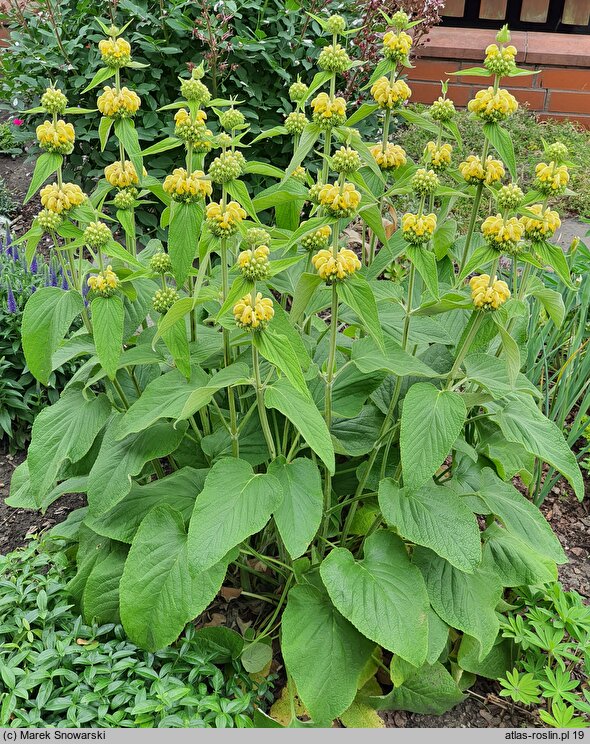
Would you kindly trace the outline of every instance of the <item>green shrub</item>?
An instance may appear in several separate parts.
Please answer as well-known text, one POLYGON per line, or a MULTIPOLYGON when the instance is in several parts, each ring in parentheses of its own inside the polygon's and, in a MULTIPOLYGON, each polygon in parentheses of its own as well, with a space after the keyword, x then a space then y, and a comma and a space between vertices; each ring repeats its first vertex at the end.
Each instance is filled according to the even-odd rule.
POLYGON ((2 217, 7 218, 11 216, 17 208, 17 204, 7 187, 4 180, 0 176, 0 230, 2 227, 2 217))
POLYGON ((76 571, 63 553, 48 545, 32 542, 27 547, 0 557, 0 725, 13 728, 80 727, 115 728, 159 727, 170 728, 212 728, 251 727, 255 707, 268 703, 272 686, 270 681, 255 683, 244 671, 239 663, 227 658, 228 652, 212 643, 215 633, 200 633, 191 626, 187 627, 174 646, 154 654, 143 651, 127 640, 121 626, 110 623, 87 625, 72 607, 68 585, 76 571))
POLYGON ((207 608, 226 582, 266 607, 236 643, 236 653, 250 673, 266 669, 279 648, 288 675, 287 698, 297 694, 316 727, 349 720, 359 709, 377 723, 376 708, 440 714, 457 704, 496 645, 505 589, 554 582, 565 552, 542 514, 511 482, 516 473, 532 473, 535 459, 554 467, 583 499, 584 479, 560 428, 538 409, 539 392, 525 375, 529 317, 539 303, 557 327, 566 319, 562 295, 541 281, 549 266, 572 289, 568 260, 551 239, 560 223, 552 199, 567 192, 569 157, 563 143, 548 143, 532 190, 516 188, 517 157, 505 124, 519 104, 500 83, 505 74, 520 74, 506 27, 486 52, 484 72, 493 84, 470 104, 480 118, 480 158, 460 163, 449 142, 458 140, 454 106, 443 97, 422 116, 404 107, 411 91, 400 76, 409 64, 411 19, 400 12, 387 21, 382 54, 369 83, 372 101, 354 110, 337 92, 340 74, 355 68, 347 52, 353 34, 341 16, 318 17, 323 36, 318 72, 286 90, 297 111, 286 124, 252 139, 238 103, 210 98, 201 64, 181 80, 180 99, 166 104, 175 132, 141 151, 134 119, 142 108, 138 95, 126 87, 129 53, 123 30, 102 25, 104 66, 97 73, 100 140, 115 139, 120 156, 89 195, 64 179, 63 166, 76 141, 70 117, 85 115, 61 92, 50 88, 32 112, 53 117, 38 132, 42 148, 27 199, 40 189, 43 208, 23 240, 29 252, 47 232, 71 266, 67 291, 43 287, 28 300, 22 324, 26 362, 42 384, 63 359, 81 358, 81 365, 57 403, 38 414, 27 457, 13 475, 9 505, 44 509, 67 491, 86 492, 89 506, 71 526, 78 570, 70 588, 87 620, 119 618, 131 640, 153 651, 175 642, 187 623, 207 608), (417 163, 390 139, 392 118, 397 116, 429 133, 428 152, 417 163), (246 157, 250 146, 289 133, 293 156, 285 169, 246 157), (168 240, 139 241, 134 212, 150 201, 168 240), (417 212, 404 214, 398 229, 382 220, 400 196, 415 196, 417 212), (151 157, 175 153, 175 166, 162 181, 151 173, 151 157), (459 199, 472 205, 466 235, 448 212, 459 199), (380 279, 386 267, 402 259, 408 272, 399 284, 380 279), (365 142, 356 127, 367 119, 380 131, 378 142, 365 142), (494 207, 481 225, 477 210, 482 200, 494 207), (263 177, 266 188, 253 190, 249 175, 263 177), (69 324, 81 318, 84 327, 68 336, 69 324), (208 127, 215 118, 223 131, 216 135, 208 127))
POLYGON ((582 682, 590 667, 590 650, 588 644, 590 633, 590 607, 584 605, 582 598, 577 592, 564 591, 558 582, 539 589, 532 588, 517 590, 512 600, 514 607, 501 622, 503 638, 509 639, 498 647, 498 657, 503 656, 507 661, 513 653, 516 658, 516 666, 499 680, 503 688, 499 695, 525 705, 546 706, 539 711, 541 719, 548 726, 559 728, 585 728, 590 726, 590 693, 582 682))

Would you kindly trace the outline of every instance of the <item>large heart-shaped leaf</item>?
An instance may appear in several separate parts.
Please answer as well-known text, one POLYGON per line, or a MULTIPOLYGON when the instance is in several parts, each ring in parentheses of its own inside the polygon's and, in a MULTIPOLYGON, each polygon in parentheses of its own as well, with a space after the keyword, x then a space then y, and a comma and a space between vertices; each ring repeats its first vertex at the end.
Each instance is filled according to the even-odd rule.
POLYGON ((272 513, 281 503, 283 495, 279 481, 271 474, 255 474, 251 465, 243 460, 232 458, 225 458, 214 464, 207 476, 203 490, 197 499, 190 522, 189 535, 190 561, 196 570, 205 571, 216 563, 230 550, 251 535, 259 531, 266 525, 272 513))
POLYGON ((400 442, 401 457, 404 485, 416 489, 423 485, 436 471, 444 461, 460 433, 466 417, 466 407, 461 395, 451 391, 439 390, 429 383, 415 383, 409 390, 404 400, 401 419, 400 442))
POLYGON ((440 715, 449 710, 462 701, 464 697, 456 682, 442 664, 436 662, 432 665, 424 665, 403 682, 401 686, 395 688, 386 696, 370 698, 370 702, 379 710, 401 710, 428 715, 440 715))
POLYGON ((481 561, 481 543, 479 527, 472 511, 467 507, 462 499, 449 488, 429 483, 416 490, 405 488, 400 489, 392 479, 381 480, 379 488, 379 504, 386 522, 395 528, 401 536, 415 543, 430 548, 457 568, 470 573, 481 561))
POLYGON ((368 537, 364 545, 364 558, 358 562, 346 548, 335 548, 324 560, 320 569, 321 577, 336 608, 357 628, 366 636, 380 645, 405 659, 415 666, 420 666, 425 660, 428 648, 428 630, 427 615, 429 604, 425 586, 419 571, 410 561, 404 543, 393 533, 381 530, 368 537))
POLYGON ((555 562, 540 554, 512 533, 496 524, 491 524, 484 533, 483 568, 497 575, 503 586, 512 587, 541 584, 557 581, 557 568, 555 562))
POLYGON ((290 590, 287 603, 282 619, 281 649, 288 673, 294 680, 299 696, 316 724, 327 725, 350 707, 357 693, 358 680, 374 648, 374 644, 363 636, 339 613, 324 590, 311 585, 297 585, 290 590))
POLYGON ((187 537, 182 516, 168 505, 154 507, 142 523, 135 537, 126 562, 120 585, 120 612, 123 625, 130 639, 142 647, 152 651, 160 649, 173 642, 183 630, 185 624, 202 612, 214 598, 222 583, 227 569, 228 560, 223 560, 204 572, 196 571, 190 562, 187 537))

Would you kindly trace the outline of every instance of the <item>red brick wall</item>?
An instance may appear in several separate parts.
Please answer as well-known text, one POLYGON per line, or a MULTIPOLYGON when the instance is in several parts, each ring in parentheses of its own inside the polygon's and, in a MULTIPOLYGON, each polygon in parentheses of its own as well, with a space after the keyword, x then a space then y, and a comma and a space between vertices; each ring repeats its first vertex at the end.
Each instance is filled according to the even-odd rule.
MULTIPOLYGON (((535 75, 504 79, 503 84, 518 100, 540 114, 541 119, 572 119, 590 129, 590 36, 538 32, 513 32, 512 41, 519 51, 517 62, 520 67, 540 71, 535 75)), ((429 40, 408 74, 412 94, 412 101, 429 104, 440 95, 440 81, 449 79, 449 95, 458 106, 465 106, 478 90, 490 84, 489 78, 477 77, 453 77, 450 73, 458 69, 481 66, 486 46, 494 41, 495 30, 447 28, 440 27, 432 30, 429 40)))

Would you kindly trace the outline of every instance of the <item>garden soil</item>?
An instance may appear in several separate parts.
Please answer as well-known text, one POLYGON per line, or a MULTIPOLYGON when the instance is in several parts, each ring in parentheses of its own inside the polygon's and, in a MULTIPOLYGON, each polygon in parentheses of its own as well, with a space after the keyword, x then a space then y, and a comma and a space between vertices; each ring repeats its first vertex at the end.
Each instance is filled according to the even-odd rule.
MULTIPOLYGON (((402 712, 389 712, 382 714, 388 728, 455 728, 459 727, 480 728, 515 728, 540 726, 539 717, 524 708, 512 705, 498 696, 499 688, 496 683, 480 679, 462 703, 442 716, 425 716, 402 712)), ((575 589, 590 602, 590 511, 585 502, 578 502, 567 486, 560 482, 547 499, 542 510, 560 539, 570 562, 560 568, 560 579, 566 589, 575 589)), ((5 553, 25 544, 28 538, 46 530, 65 519, 70 512, 84 505, 85 497, 79 494, 64 496, 52 505, 45 514, 10 507, 3 503, 9 492, 10 479, 14 469, 24 458, 23 454, 12 455, 0 454, 0 553, 5 553)), ((222 588, 219 607, 213 607, 204 624, 216 625, 223 623, 240 626, 241 618, 248 618, 253 608, 241 607, 240 597, 225 596, 235 590, 222 588)), ((590 479, 586 479, 586 487, 590 493, 590 479)))

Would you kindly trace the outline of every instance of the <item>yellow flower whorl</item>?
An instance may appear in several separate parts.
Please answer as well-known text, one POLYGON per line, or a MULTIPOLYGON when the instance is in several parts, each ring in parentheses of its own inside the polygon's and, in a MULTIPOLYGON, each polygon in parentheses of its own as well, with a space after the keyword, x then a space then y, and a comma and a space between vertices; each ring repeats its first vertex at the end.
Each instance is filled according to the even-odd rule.
POLYGON ((532 217, 522 216, 520 220, 524 229, 525 237, 533 241, 546 240, 553 236, 556 231, 561 225, 561 221, 558 212, 547 208, 543 210, 543 204, 535 204, 527 207, 528 211, 533 213, 539 215, 539 219, 533 219, 532 217))
POLYGON ((505 219, 499 213, 494 216, 488 216, 482 225, 482 232, 489 246, 499 251, 505 251, 512 254, 518 252, 518 245, 522 238, 525 229, 517 217, 512 217, 505 219))
POLYGON ((442 172, 451 165, 453 147, 447 143, 438 145, 433 141, 429 141, 426 146, 425 151, 425 160, 435 172, 442 172))
POLYGON ((387 76, 382 76, 371 86, 371 95, 381 108, 391 109, 405 102, 411 97, 412 91, 404 80, 397 80, 391 84, 387 76))
POLYGON ((344 98, 340 97, 330 97, 326 92, 321 92, 310 102, 313 110, 313 121, 317 123, 324 129, 332 127, 341 126, 346 121, 346 102, 344 98))
POLYGON ((189 174, 187 170, 183 168, 175 168, 173 173, 167 176, 164 181, 163 186, 164 191, 172 196, 175 201, 184 202, 195 202, 212 194, 212 185, 210 181, 205 179, 205 175, 203 171, 197 170, 189 174))
POLYGON ((261 293, 257 292, 254 303, 253 303, 251 294, 244 295, 233 307, 233 312, 236 323, 239 327, 251 331, 258 331, 265 328, 274 316, 273 300, 269 298, 263 298, 261 293))
POLYGON ((218 237, 227 237, 234 234, 238 229, 239 225, 247 216, 245 211, 237 201, 231 201, 223 208, 219 202, 210 202, 207 207, 206 212, 207 224, 212 233, 218 237))
POLYGON ((468 110, 484 121, 489 122, 496 122, 504 120, 514 114, 518 108, 518 103, 515 97, 505 89, 496 90, 491 86, 486 89, 478 91, 475 97, 468 104, 468 110))
POLYGON ((361 262, 353 251, 349 249, 341 248, 334 257, 332 250, 326 249, 319 250, 312 258, 312 262, 320 277, 325 280, 327 284, 331 284, 335 281, 341 281, 361 268, 361 262))
POLYGON ((139 183, 139 181, 135 167, 131 161, 125 160, 124 162, 117 161, 105 167, 105 178, 111 186, 122 189, 139 183))
POLYGON ((384 34, 383 41, 383 50, 384 56, 388 59, 399 62, 406 60, 410 52, 412 45, 412 37, 404 31, 398 32, 391 30, 384 34))
POLYGON ((517 50, 512 44, 506 47, 500 47, 496 44, 490 44, 485 51, 486 55, 484 65, 487 69, 496 74, 502 76, 508 75, 515 67, 515 61, 517 50))
POLYGON ((75 139, 75 131, 73 125, 60 119, 56 124, 47 120, 36 128, 36 135, 42 149, 51 152, 62 154, 68 154, 72 152, 75 139))
POLYGON ((353 184, 346 182, 340 186, 336 184, 326 184, 320 189, 319 196, 319 202, 331 216, 338 217, 349 217, 356 213, 361 201, 361 196, 353 184))
POLYGON ((128 41, 122 38, 110 39, 104 39, 99 42, 99 49, 103 63, 109 67, 114 68, 120 68, 128 65, 131 60, 131 47, 128 41))
POLYGON ((97 106, 101 114, 108 117, 115 118, 128 118, 134 116, 139 108, 141 103, 139 96, 134 92, 125 87, 122 88, 118 94, 115 87, 105 86, 102 93, 97 100, 97 106))
POLYGON ((270 268, 269 259, 270 249, 264 244, 252 249, 247 249, 239 253, 237 260, 237 264, 245 278, 254 281, 268 278, 270 268))
POLYGON ((388 142, 384 150, 382 144, 377 144, 369 148, 372 156, 381 170, 388 171, 395 169, 406 164, 407 160, 406 154, 402 147, 388 142))
POLYGON ((87 280, 87 284, 91 291, 104 297, 109 297, 113 295, 119 283, 119 279, 112 269, 112 265, 108 265, 104 271, 100 272, 96 275, 90 276, 87 280))
POLYGON ((541 162, 537 165, 535 171, 535 187, 545 195, 564 193, 570 178, 568 169, 566 165, 562 165, 558 166, 553 160, 549 164, 541 162))
POLYGON ((472 277, 470 284, 473 303, 476 309, 485 310, 496 310, 510 298, 511 294, 509 289, 506 283, 496 277, 490 283, 490 276, 486 274, 472 277))
POLYGON ((405 213, 402 218, 402 230, 404 238, 411 244, 418 245, 428 242, 436 229, 437 223, 437 216, 433 213, 421 216, 411 213, 405 213))
POLYGON ((61 214, 83 203, 86 198, 86 196, 78 185, 70 183, 63 183, 60 189, 57 183, 53 183, 42 188, 40 193, 41 205, 51 212, 61 214))
POLYGON ((460 163, 459 170, 464 179, 467 183, 474 184, 482 182, 489 185, 502 179, 505 174, 505 169, 501 161, 493 159, 492 156, 488 156, 485 163, 482 163, 481 158, 476 155, 469 155, 467 160, 460 163))

